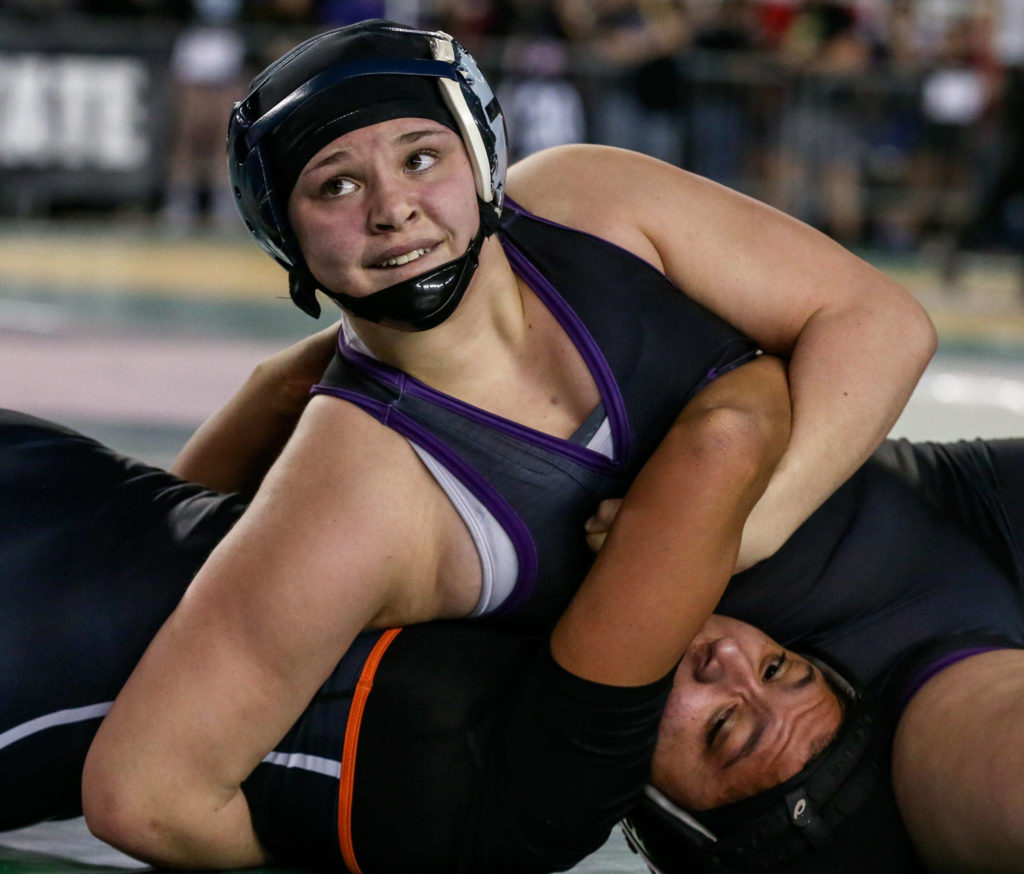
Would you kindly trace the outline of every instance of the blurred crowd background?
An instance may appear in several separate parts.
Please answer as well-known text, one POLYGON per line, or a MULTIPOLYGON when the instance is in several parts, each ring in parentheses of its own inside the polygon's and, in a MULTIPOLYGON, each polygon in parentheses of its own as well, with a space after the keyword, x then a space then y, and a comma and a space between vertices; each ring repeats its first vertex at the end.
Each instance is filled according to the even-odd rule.
POLYGON ((819 227, 847 245, 897 253, 922 250, 934 253, 946 277, 954 280, 959 253, 973 250, 1024 253, 1024 0, 432 0, 0 0, 0 218, 46 218, 114 213, 179 229, 216 226, 238 230, 225 179, 223 147, 227 114, 253 74, 295 42, 316 31, 368 17, 385 17, 450 32, 475 54, 496 87, 507 116, 514 158, 562 142, 590 141, 638 149, 746 192, 819 227))

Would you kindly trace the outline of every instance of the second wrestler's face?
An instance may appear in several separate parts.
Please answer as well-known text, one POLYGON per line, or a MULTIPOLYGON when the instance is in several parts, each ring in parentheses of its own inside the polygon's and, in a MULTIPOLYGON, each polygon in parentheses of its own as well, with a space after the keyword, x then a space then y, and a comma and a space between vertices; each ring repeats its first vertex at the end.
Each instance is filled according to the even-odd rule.
POLYGON ((788 651, 751 625, 715 614, 709 619, 678 667, 669 701, 663 716, 653 766, 652 783, 681 805, 691 810, 705 810, 747 797, 791 778, 832 739, 842 719, 842 707, 818 668, 794 653, 788 651))
POLYGON ((361 297, 417 275, 464 254, 480 223, 471 167, 461 138, 450 129, 432 120, 402 117, 354 130, 329 143, 306 163, 290 196, 287 213, 311 273, 328 289, 361 297))

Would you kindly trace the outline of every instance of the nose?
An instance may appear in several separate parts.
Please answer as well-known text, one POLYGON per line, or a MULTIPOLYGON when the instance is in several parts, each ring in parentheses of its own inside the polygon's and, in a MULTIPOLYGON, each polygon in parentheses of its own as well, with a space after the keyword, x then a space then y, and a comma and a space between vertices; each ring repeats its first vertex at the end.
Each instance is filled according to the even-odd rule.
POLYGON ((374 183, 367 217, 371 231, 382 233, 399 230, 417 217, 417 208, 412 196, 411 187, 400 178, 378 178, 374 183))
POLYGON ((730 686, 751 688, 757 684, 751 665, 736 641, 730 638, 720 638, 707 643, 703 652, 699 653, 694 668, 694 677, 698 682, 710 684, 726 684, 730 686))

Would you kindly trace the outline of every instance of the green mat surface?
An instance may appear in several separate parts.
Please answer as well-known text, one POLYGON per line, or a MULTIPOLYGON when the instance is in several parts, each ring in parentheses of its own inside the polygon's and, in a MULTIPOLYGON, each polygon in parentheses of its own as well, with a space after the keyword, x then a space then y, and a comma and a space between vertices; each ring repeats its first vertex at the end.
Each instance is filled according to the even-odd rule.
MULTIPOLYGON (((82 818, 58 822, 48 822, 17 831, 0 832, 0 874, 134 874, 153 870, 90 836, 82 818)), ((603 848, 571 869, 567 874, 646 874, 646 868, 637 856, 628 849, 617 828, 603 848)), ((248 869, 251 874, 258 871, 279 874, 313 874, 312 870, 293 867, 281 867, 270 869, 248 869)))
MULTIPOLYGON (((81 818, 58 822, 49 822, 12 832, 0 832, 0 874, 71 874, 75 872, 94 874, 131 874, 155 870, 130 858, 92 837, 81 818)), ((270 869, 246 869, 251 872, 262 871, 273 871, 277 874, 310 874, 307 869, 281 867, 270 869)))

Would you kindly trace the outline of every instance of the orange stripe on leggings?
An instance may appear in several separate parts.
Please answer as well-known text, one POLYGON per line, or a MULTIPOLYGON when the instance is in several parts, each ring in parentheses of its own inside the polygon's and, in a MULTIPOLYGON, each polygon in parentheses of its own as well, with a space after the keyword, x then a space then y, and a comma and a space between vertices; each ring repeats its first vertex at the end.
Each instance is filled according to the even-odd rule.
POLYGON ((385 652, 401 629, 388 629, 372 648, 358 680, 348 717, 344 741, 339 790, 338 829, 340 848, 344 863, 352 874, 362 874, 355 857, 352 836, 351 820, 356 758, 361 721, 376 671, 385 652))

